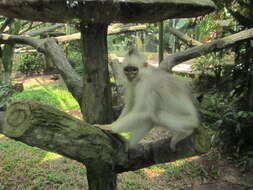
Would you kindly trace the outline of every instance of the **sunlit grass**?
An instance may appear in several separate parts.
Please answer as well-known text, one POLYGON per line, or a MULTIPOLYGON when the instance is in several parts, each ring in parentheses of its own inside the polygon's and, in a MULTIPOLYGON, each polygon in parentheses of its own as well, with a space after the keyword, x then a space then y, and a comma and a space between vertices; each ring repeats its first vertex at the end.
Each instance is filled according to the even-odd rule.
POLYGON ((27 100, 34 100, 42 102, 42 103, 50 105, 63 110, 68 110, 79 109, 79 106, 77 102, 73 97, 69 91, 64 86, 57 84, 49 84, 45 85, 39 84, 32 84, 34 85, 26 86, 24 91, 20 93, 16 93, 13 97, 12 99, 13 101, 26 99, 27 100))

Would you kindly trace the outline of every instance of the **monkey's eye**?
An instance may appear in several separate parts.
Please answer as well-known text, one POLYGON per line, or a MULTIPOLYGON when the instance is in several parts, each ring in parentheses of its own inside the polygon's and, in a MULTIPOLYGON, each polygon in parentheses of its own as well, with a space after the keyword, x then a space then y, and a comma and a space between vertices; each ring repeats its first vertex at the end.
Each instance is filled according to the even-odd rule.
POLYGON ((132 66, 126 66, 125 68, 124 66, 124 71, 127 72, 137 72, 138 71, 138 67, 132 66))

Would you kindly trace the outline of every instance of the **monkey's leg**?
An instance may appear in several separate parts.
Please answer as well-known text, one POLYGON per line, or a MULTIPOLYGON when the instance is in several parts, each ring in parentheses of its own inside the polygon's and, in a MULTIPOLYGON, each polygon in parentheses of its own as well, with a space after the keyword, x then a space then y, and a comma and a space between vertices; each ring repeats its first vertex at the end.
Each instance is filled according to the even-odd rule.
POLYGON ((145 124, 145 126, 141 126, 138 128, 137 128, 131 132, 131 135, 129 139, 129 146, 132 147, 136 145, 152 128, 152 125, 151 124, 147 125, 149 124, 145 124))
POLYGON ((190 114, 184 115, 176 114, 161 113, 158 117, 160 124, 165 127, 172 131, 175 131, 175 135, 172 137, 170 146, 173 151, 175 151, 176 147, 176 144, 188 136, 192 133, 194 128, 198 126, 198 118, 190 114))
POLYGON ((157 122, 166 127, 172 130, 177 131, 183 131, 187 130, 192 129, 198 126, 198 117, 194 115, 188 114, 181 114, 162 112, 164 113, 160 113, 158 116, 157 122))
POLYGON ((146 126, 146 125, 148 126, 153 123, 152 122, 150 118, 147 113, 143 113, 133 112, 134 113, 130 113, 111 124, 112 126, 112 130, 117 133, 128 132, 130 132, 136 130, 136 128, 141 128, 146 126))
POLYGON ((180 132, 175 132, 175 134, 172 138, 170 143, 170 147, 174 152, 176 149, 176 144, 188 136, 192 134, 191 133, 194 131, 192 130, 186 130, 188 131, 180 132))

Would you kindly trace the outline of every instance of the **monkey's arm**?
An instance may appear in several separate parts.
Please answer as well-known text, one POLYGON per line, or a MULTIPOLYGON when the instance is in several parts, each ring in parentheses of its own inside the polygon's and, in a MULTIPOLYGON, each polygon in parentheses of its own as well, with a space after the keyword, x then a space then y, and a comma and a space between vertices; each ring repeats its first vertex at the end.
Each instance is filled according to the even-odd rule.
POLYGON ((126 87, 125 91, 124 102, 125 104, 123 109, 118 119, 117 120, 121 119, 122 118, 128 114, 133 106, 134 96, 132 89, 132 87, 130 86, 126 86, 125 89, 126 87))

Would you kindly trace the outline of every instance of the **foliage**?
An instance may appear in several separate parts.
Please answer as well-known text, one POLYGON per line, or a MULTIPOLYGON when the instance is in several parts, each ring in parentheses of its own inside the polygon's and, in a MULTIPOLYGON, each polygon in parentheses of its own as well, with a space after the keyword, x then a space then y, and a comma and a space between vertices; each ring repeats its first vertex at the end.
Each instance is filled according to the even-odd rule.
POLYGON ((247 150, 253 146, 252 134, 253 134, 252 126, 253 122, 253 112, 245 111, 241 110, 236 106, 239 99, 232 96, 232 92, 229 96, 219 93, 210 93, 205 96, 202 105, 202 109, 207 110, 210 112, 209 118, 205 120, 211 128, 216 130, 220 140, 221 144, 225 150, 235 152, 239 152, 247 150))
POLYGON ((44 70, 45 66, 44 60, 43 59, 43 55, 38 53, 33 53, 29 54, 22 54, 20 58, 20 64, 18 70, 25 74, 30 76, 34 74, 38 74, 42 72, 44 70))
POLYGON ((209 54, 198 58, 198 63, 192 66, 193 70, 202 72, 201 73, 201 75, 212 75, 214 74, 216 80, 216 84, 219 82, 226 71, 225 70, 227 62, 225 62, 225 57, 223 56, 223 52, 218 52, 216 53, 209 53, 209 54))
POLYGON ((83 64, 81 51, 80 44, 74 41, 72 42, 70 42, 68 48, 68 60, 69 62, 75 70, 75 71, 81 75, 82 75, 83 71, 83 64))
POLYGON ((11 101, 12 95, 18 92, 22 92, 23 90, 23 83, 12 83, 14 84, 9 83, 7 84, 0 85, 0 111, 5 110, 8 103, 11 101))
POLYGON ((108 36, 108 50, 111 52, 116 52, 122 55, 122 52, 124 52, 129 49, 129 47, 133 46, 135 43, 136 37, 136 33, 128 33, 124 34, 112 35, 108 36))
POLYGON ((1 85, 0 88, 0 110, 5 108, 9 101, 10 101, 10 97, 13 93, 13 90, 11 84, 7 84, 9 85, 1 85))

